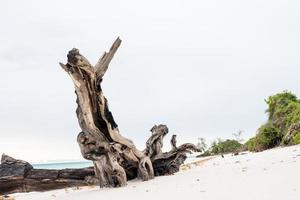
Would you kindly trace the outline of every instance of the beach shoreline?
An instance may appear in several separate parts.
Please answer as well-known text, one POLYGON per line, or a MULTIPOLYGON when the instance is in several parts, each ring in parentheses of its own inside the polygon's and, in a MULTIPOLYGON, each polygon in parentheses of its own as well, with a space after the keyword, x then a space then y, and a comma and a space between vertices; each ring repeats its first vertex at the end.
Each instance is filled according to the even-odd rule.
POLYGON ((129 181, 127 186, 119 188, 108 188, 100 189, 95 186, 91 187, 69 188, 44 192, 40 192, 22 193, 10 195, 17 200, 58 199, 66 200, 71 199, 75 200, 92 199, 129 199, 133 200, 141 198, 147 200, 159 198, 182 199, 190 197, 208 200, 226 199, 231 200, 239 199, 248 200, 275 200, 279 199, 296 200, 300 200, 300 194, 298 185, 300 174, 300 145, 272 149, 257 153, 248 153, 235 156, 228 154, 223 158, 220 156, 208 158, 200 158, 190 163, 182 166, 182 170, 174 175, 157 177, 152 180, 143 182, 138 180, 129 181))

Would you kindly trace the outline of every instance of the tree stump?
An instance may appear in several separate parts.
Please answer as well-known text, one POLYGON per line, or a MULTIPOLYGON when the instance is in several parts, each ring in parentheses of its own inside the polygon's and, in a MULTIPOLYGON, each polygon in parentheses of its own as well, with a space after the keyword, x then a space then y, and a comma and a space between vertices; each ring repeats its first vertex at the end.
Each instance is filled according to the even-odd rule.
POLYGON ((86 58, 81 55, 77 49, 72 49, 67 56, 68 60, 66 64, 59 64, 69 75, 74 83, 78 106, 76 112, 81 131, 78 135, 77 139, 82 155, 85 159, 93 161, 94 168, 70 169, 55 170, 41 169, 34 169, 31 164, 25 161, 15 159, 6 155, 2 156, 0 167, 0 194, 7 194, 17 192, 44 191, 49 190, 82 185, 97 184, 101 187, 115 187, 126 186, 127 180, 138 178, 144 181, 154 178, 154 176, 167 175, 177 172, 187 157, 186 154, 192 151, 200 152, 195 145, 188 143, 177 146, 176 134, 172 136, 171 143, 172 149, 168 152, 162 152, 163 142, 164 137, 168 134, 168 129, 166 125, 154 125, 151 130, 152 134, 146 143, 146 148, 142 151, 138 150, 135 146, 133 142, 120 134, 118 127, 108 106, 108 102, 103 93, 101 86, 105 72, 107 71, 109 64, 122 41, 118 37, 108 52, 104 53, 95 66, 91 65, 86 58))
MULTIPOLYGON (((121 43, 121 39, 117 38, 111 47, 109 51, 104 53, 95 66, 91 65, 85 57, 80 54, 78 49, 72 49, 67 56, 68 59, 66 64, 59 64, 69 75, 74 83, 78 106, 76 112, 79 124, 82 131, 78 134, 77 141, 80 147, 82 155, 85 159, 93 161, 96 175, 98 179, 100 187, 117 187, 126 185, 128 179, 138 178, 144 181, 151 179, 156 175, 160 175, 171 174, 179 170, 179 166, 183 163, 186 158, 186 153, 192 151, 200 151, 192 144, 185 144, 175 148, 164 154, 161 149, 163 145, 163 138, 168 132, 168 128, 164 125, 155 126, 151 129, 152 135, 147 142, 145 151, 141 151, 136 148, 133 142, 120 134, 118 127, 108 106, 108 102, 103 93, 101 85, 104 75, 108 68, 109 64, 121 43)), ((172 144, 177 144, 174 137, 172 144)))

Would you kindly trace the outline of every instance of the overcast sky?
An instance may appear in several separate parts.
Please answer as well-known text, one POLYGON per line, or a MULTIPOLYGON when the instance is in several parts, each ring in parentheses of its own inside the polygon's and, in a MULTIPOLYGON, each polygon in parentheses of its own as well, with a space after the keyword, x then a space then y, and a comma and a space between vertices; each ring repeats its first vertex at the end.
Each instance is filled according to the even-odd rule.
POLYGON ((0 15, 0 67, 1 71, 0 86, 0 152, 31 161, 67 159, 77 159, 81 157, 76 140, 77 135, 80 130, 75 113, 76 104, 73 84, 69 77, 58 65, 59 61, 66 62, 66 55, 71 48, 75 47, 94 64, 101 54, 108 49, 116 37, 120 36, 123 41, 104 78, 103 89, 122 135, 132 139, 140 149, 144 149, 144 144, 150 134, 149 130, 154 124, 163 123, 169 126, 170 134, 177 133, 178 143, 189 141, 197 143, 197 137, 203 137, 210 141, 215 138, 232 138, 232 133, 243 130, 243 137, 248 138, 254 135, 258 127, 266 120, 264 99, 273 94, 288 89, 300 97, 300 11, 300 1, 284 0, 255 0, 249 1, 227 0, 191 0, 111 1, 73 1, 53 0, 49 1, 33 0, 22 1, 8 0, 1 0, 0 15))

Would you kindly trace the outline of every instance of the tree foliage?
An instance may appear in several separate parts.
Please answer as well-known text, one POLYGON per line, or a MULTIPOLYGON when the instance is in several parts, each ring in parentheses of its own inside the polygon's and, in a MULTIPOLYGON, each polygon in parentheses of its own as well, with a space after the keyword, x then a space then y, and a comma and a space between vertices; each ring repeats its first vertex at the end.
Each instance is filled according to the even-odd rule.
MULTIPOLYGON (((296 95, 288 91, 284 91, 274 95, 267 98, 265 101, 268 107, 266 111, 268 115, 268 121, 259 128, 255 137, 250 139, 246 143, 248 150, 253 151, 261 151, 267 149, 272 148, 281 144, 283 144, 283 138, 293 138, 293 136, 289 137, 285 137, 289 134, 293 134, 297 132, 297 130, 292 132, 288 130, 292 127, 298 127, 296 126, 292 126, 300 122, 300 102, 296 95)), ((289 144, 294 143, 293 141, 289 141, 284 144, 289 144)))
POLYGON ((218 140, 213 142, 211 148, 211 153, 214 154, 232 153, 239 151, 242 146, 243 145, 236 140, 230 139, 224 140, 218 139, 218 140))
POLYGON ((300 132, 298 132, 298 134, 297 132, 293 138, 293 143, 296 144, 300 144, 300 132))

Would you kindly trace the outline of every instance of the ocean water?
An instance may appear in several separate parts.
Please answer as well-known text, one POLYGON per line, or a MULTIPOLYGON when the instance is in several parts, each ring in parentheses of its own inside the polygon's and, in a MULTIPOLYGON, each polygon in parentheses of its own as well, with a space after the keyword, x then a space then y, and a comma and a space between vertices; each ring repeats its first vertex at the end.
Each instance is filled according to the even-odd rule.
MULTIPOLYGON (((89 167, 93 166, 93 163, 89 161, 66 161, 62 162, 55 162, 45 163, 33 164, 33 167, 36 169, 67 169, 65 168, 71 169, 82 168, 89 167)), ((196 161, 196 157, 192 155, 189 155, 186 160, 185 163, 194 161, 195 159, 196 161)))
POLYGON ((88 161, 78 161, 74 162, 57 162, 49 163, 33 164, 33 167, 37 169, 67 169, 65 168, 73 169, 80 168, 89 167, 93 166, 93 163, 88 161))
POLYGON ((187 155, 187 158, 184 163, 187 163, 196 161, 198 158, 197 159, 196 155, 187 155))

